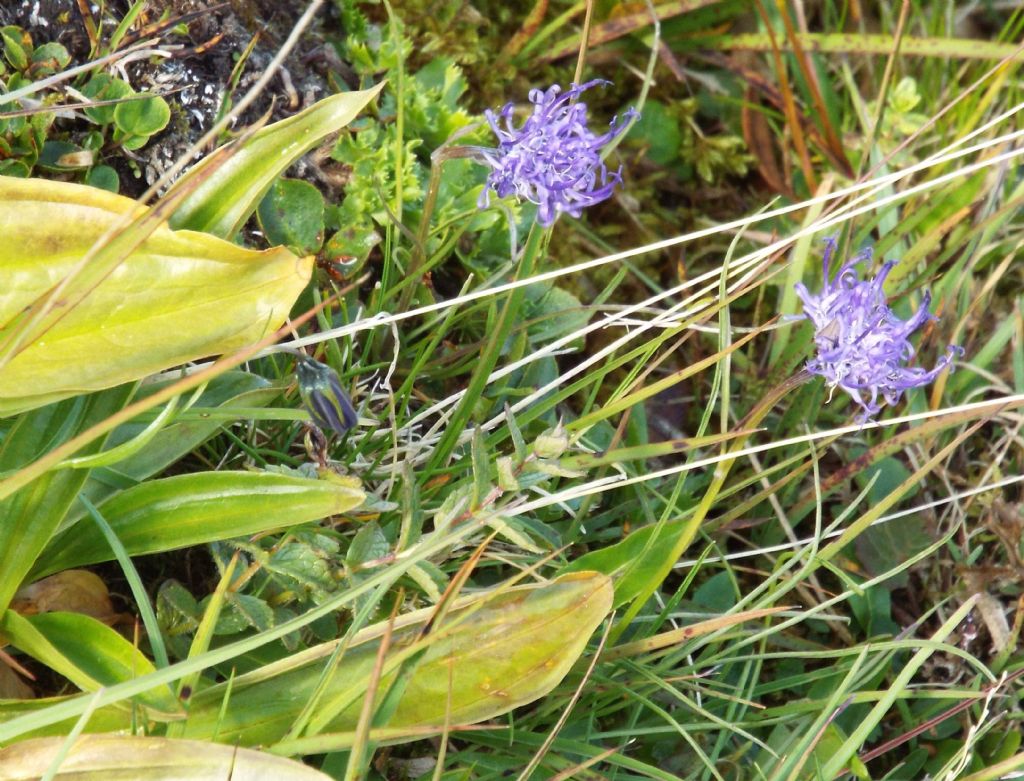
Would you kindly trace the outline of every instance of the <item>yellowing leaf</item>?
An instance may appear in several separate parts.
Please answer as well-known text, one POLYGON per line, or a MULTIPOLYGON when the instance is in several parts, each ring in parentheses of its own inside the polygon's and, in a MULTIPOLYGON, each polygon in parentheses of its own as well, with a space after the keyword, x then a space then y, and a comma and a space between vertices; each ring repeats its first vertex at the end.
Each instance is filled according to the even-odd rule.
MULTIPOLYGON (((433 609, 417 611, 398 620, 386 658, 378 698, 397 676, 399 664, 424 651, 409 673, 401 699, 385 726, 392 731, 422 727, 441 732, 451 688, 451 724, 469 724, 489 719, 544 696, 560 682, 585 649, 590 636, 611 609, 612 587, 609 577, 593 572, 578 572, 541 585, 512 588, 498 594, 465 598, 422 640, 416 641, 425 623, 435 614, 433 609)), ((194 696, 184 732, 186 736, 247 744, 273 744, 285 735, 315 690, 337 642, 322 645, 238 677, 231 682, 206 689, 194 696)), ((343 657, 318 706, 313 726, 331 733, 354 731, 386 623, 361 631, 343 657)))
MULTIPOLYGON (((259 340, 282 323, 311 274, 313 258, 299 258, 283 247, 257 252, 205 234, 159 227, 76 305, 60 315, 40 338, 27 345, 0 370, 0 415, 11 414, 74 395, 119 385, 202 357, 229 352, 259 340)), ((0 273, 5 283, 0 289, 0 341, 18 315, 69 274, 97 240, 126 215, 140 213, 141 207, 130 199, 93 188, 68 183, 0 177, 0 273)))
MULTIPOLYGON (((137 736, 90 735, 76 739, 53 777, 59 781, 136 781, 141 778, 150 781, 286 781, 329 781, 330 777, 301 763, 252 750, 202 742, 137 736)), ((0 751, 0 781, 36 781, 46 773, 65 746, 66 737, 29 739, 0 751)))

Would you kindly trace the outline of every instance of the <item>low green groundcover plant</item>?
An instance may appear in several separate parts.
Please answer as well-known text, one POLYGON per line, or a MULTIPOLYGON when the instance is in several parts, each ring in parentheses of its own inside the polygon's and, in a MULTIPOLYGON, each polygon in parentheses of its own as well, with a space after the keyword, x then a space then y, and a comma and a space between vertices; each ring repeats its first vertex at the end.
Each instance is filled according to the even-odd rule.
MULTIPOLYGON (((459 5, 318 0, 294 10, 273 54, 255 38, 232 58, 212 123, 136 197, 118 194, 143 158, 189 126, 173 97, 137 83, 174 59, 201 13, 81 6, 86 55, 13 23, 0 33, 0 781, 31 779, 878 779, 1002 779, 1021 771, 1021 408, 1024 398, 1020 204, 1020 10, 946 13, 933 3, 563 3, 459 5), (254 111, 276 77, 295 98, 288 110, 254 111), (322 59, 328 76, 309 70, 301 107, 291 71, 322 59)), ((223 5, 206 10, 240 23, 246 14, 223 5)), ((187 51, 201 58, 218 40, 187 51)))

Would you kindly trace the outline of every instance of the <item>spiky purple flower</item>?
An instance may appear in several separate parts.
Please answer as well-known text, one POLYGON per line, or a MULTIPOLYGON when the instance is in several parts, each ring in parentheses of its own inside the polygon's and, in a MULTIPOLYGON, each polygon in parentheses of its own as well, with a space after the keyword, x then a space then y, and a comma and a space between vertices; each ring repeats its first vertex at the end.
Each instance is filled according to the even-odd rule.
POLYGON ((588 129, 586 104, 575 100, 583 91, 607 81, 594 80, 581 85, 573 84, 565 93, 557 84, 546 90, 532 89, 528 95, 534 111, 517 130, 513 125, 514 103, 508 103, 497 113, 489 110, 484 113, 499 142, 498 148, 482 150, 483 157, 492 169, 478 203, 479 208, 487 208, 491 189, 501 198, 514 194, 537 205, 539 223, 546 227, 552 224, 561 211, 580 218, 583 209, 607 199, 621 181, 621 170, 609 172, 600 157, 601 149, 624 131, 637 112, 630 108, 623 117, 613 119, 607 132, 599 136, 588 129), (504 129, 498 122, 504 119, 504 129))
POLYGON ((930 294, 926 292, 920 307, 910 319, 903 321, 888 307, 882 285, 896 262, 886 262, 871 281, 860 280, 854 267, 871 259, 870 249, 857 255, 840 268, 834 279, 830 280, 831 259, 836 247, 835 240, 828 239, 823 259, 824 281, 822 292, 811 294, 803 284, 796 284, 795 289, 804 306, 804 316, 814 324, 817 355, 807 363, 806 370, 825 378, 832 389, 839 387, 848 392, 862 408, 861 418, 865 420, 876 414, 883 406, 877 401, 880 394, 888 404, 896 404, 905 390, 929 383, 958 356, 963 354, 963 349, 950 344, 946 353, 931 370, 903 365, 916 354, 909 340, 910 335, 933 316, 929 312, 930 294))

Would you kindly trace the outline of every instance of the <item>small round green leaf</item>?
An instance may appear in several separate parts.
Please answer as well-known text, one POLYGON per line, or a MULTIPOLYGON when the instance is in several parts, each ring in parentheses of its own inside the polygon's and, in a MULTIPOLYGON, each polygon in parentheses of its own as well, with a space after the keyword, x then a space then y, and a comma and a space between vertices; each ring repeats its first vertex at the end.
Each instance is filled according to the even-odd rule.
POLYGON ((162 97, 155 96, 147 99, 133 100, 118 104, 114 109, 113 118, 118 129, 127 134, 135 136, 149 137, 163 130, 170 120, 170 107, 162 97))
POLYGON ((667 105, 650 99, 645 105, 641 116, 629 131, 626 137, 640 143, 646 147, 648 159, 657 165, 666 165, 672 162, 678 157, 682 136, 678 118, 672 114, 667 105))
POLYGON ((30 75, 34 78, 40 78, 52 75, 66 67, 70 62, 71 58, 66 48, 58 42, 50 42, 36 47, 31 58, 30 75))
POLYGON ((119 189, 119 176, 116 170, 110 166, 106 165, 97 165, 90 169, 86 177, 86 183, 90 185, 110 192, 117 193, 119 189))
MULTIPOLYGON (((114 100, 134 94, 134 90, 127 82, 104 73, 96 73, 82 89, 82 94, 95 101, 103 101, 114 100)), ((115 105, 104 105, 85 109, 85 114, 94 121, 100 124, 108 124, 114 121, 115 105)))
POLYGON ((325 229, 324 224, 325 203, 322 194, 311 184, 302 180, 281 178, 274 183, 261 202, 257 211, 259 223, 271 245, 284 245, 300 256, 317 253, 322 243, 325 229))
POLYGON ((9 159, 0 161, 0 175, 13 177, 26 178, 30 175, 30 169, 23 161, 9 159))

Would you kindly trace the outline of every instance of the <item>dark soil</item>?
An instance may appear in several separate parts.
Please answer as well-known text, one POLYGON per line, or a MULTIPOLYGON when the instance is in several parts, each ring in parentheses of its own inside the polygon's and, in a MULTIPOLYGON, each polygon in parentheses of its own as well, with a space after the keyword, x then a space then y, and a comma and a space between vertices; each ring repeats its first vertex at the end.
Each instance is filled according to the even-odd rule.
MULTIPOLYGON (((162 92, 172 107, 172 119, 167 129, 135 154, 113 149, 106 162, 120 170, 123 194, 137 196, 212 126, 225 102, 236 102, 264 72, 308 4, 254 0, 213 3, 202 0, 151 0, 129 33, 126 41, 158 39, 152 48, 165 52, 112 67, 108 71, 128 80, 136 91, 162 92), (255 35, 258 41, 244 64, 236 89, 228 94, 232 71, 255 35), (183 33, 180 25, 160 23, 180 19, 188 30, 183 33)), ((294 114, 334 91, 329 84, 343 85, 351 74, 329 41, 345 35, 329 4, 325 4, 268 86, 232 127, 242 127, 255 121, 270 110, 272 121, 294 114)), ((16 0, 0 5, 0 25, 18 25, 30 33, 35 44, 56 40, 72 54, 72 67, 88 61, 90 53, 88 26, 76 0, 16 0)), ((101 43, 109 40, 130 4, 121 0, 113 0, 100 20, 94 5, 88 2, 101 43)), ((55 129, 71 141, 94 128, 85 118, 59 121, 55 129)), ((86 80, 83 76, 71 84, 78 87, 86 80)))

